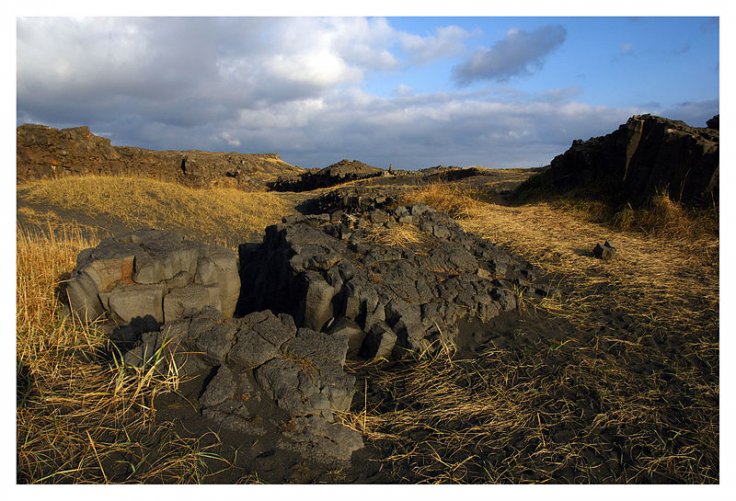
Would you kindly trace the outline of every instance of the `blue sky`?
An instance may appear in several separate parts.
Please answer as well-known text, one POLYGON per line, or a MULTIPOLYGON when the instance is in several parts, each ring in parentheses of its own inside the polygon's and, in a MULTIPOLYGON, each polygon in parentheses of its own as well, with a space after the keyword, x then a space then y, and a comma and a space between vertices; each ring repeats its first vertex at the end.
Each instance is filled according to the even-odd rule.
MULTIPOLYGON (((368 82, 367 88, 385 96, 401 84, 408 85, 420 92, 444 91, 453 92, 456 86, 452 78, 452 68, 463 60, 469 52, 491 46, 514 28, 530 32, 550 25, 563 27, 566 36, 563 43, 543 59, 544 66, 531 75, 508 78, 505 85, 521 92, 535 93, 568 88, 586 102, 611 106, 650 105, 654 102, 671 107, 683 102, 711 100, 718 97, 718 18, 703 18, 641 17, 513 18, 501 17, 441 18, 425 17, 421 18, 392 18, 389 22, 398 29, 427 36, 449 24, 460 27, 470 34, 465 43, 465 51, 411 72, 375 75, 368 82)), ((475 89, 502 87, 497 81, 479 80, 469 87, 475 89)))
POLYGON ((716 17, 363 17, 335 18, 29 18, 17 21, 17 123, 36 122, 58 127, 84 125, 111 138, 114 144, 155 148, 280 153, 285 160, 304 167, 321 167, 347 157, 384 167, 418 168, 441 164, 516 167, 545 165, 577 139, 608 133, 633 114, 651 113, 683 120, 698 127, 719 111, 719 23, 716 17))

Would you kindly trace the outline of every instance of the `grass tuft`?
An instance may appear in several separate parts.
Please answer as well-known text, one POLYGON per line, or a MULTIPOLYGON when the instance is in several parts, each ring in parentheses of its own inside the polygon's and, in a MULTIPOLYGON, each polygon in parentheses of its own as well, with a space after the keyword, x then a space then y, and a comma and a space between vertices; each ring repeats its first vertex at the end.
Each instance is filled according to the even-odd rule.
POLYGON ((654 195, 648 204, 641 208, 634 208, 630 205, 625 206, 613 215, 612 223, 615 228, 625 231, 639 231, 646 234, 664 237, 694 239, 709 235, 718 235, 718 213, 713 210, 688 210, 678 203, 671 200, 667 192, 661 192, 654 195))
POLYGON ((413 224, 400 224, 392 228, 387 228, 383 226, 374 225, 366 228, 365 240, 369 243, 374 243, 386 246, 404 248, 423 244, 426 239, 424 234, 413 224))

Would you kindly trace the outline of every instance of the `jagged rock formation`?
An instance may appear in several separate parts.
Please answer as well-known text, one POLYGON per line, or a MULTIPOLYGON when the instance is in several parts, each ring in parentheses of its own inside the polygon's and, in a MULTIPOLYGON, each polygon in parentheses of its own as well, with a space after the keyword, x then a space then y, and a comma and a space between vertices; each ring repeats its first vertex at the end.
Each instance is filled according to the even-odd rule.
POLYGON ((418 351, 436 348, 436 341, 455 344, 460 319, 471 318, 487 321, 502 313, 516 308, 518 294, 544 295, 549 292, 545 286, 533 283, 540 275, 539 271, 483 240, 468 235, 448 216, 421 205, 385 208, 385 196, 375 195, 381 199, 369 211, 365 205, 358 205, 358 210, 347 212, 353 206, 348 197, 346 206, 329 214, 285 218, 283 224, 268 227, 261 246, 241 246, 242 280, 245 285, 238 308, 241 313, 268 309, 293 315, 297 325, 348 338, 351 355, 388 358, 400 353, 402 349, 418 351))
POLYGON ((176 366, 180 374, 214 374, 207 381, 198 403, 203 415, 217 424, 251 436, 276 435, 278 448, 294 451, 320 463, 329 464, 349 461, 353 452, 363 447, 361 435, 335 422, 334 413, 349 410, 355 390, 355 378, 343 371, 348 345, 345 338, 327 335, 303 328, 298 329, 290 315, 275 315, 269 311, 256 312, 239 319, 224 319, 216 310, 208 309, 198 315, 166 324, 161 330, 144 334, 136 347, 126 353, 125 360, 128 365, 137 366, 157 365, 160 371, 176 366))
POLYGON ((350 181, 361 179, 365 179, 384 175, 388 175, 388 171, 375 167, 370 166, 356 160, 345 160, 345 159, 322 169, 315 171, 308 171, 297 177, 279 179, 275 182, 270 184, 271 189, 278 191, 307 191, 332 186, 350 181))
POLYGON ((321 198, 319 215, 286 217, 282 224, 268 227, 263 244, 243 244, 240 249, 241 269, 231 250, 183 240, 170 232, 143 230, 102 241, 98 247, 81 252, 67 289, 72 311, 85 320, 104 315, 115 324, 129 329, 116 341, 125 351, 125 365, 194 377, 203 385, 196 395, 196 409, 211 425, 275 444, 277 448, 329 467, 343 467, 363 445, 361 434, 341 424, 336 416, 350 410, 355 392, 355 378, 344 371, 346 358, 391 359, 410 351, 414 353, 459 345, 461 325, 467 320, 485 322, 519 307, 520 299, 548 295, 541 271, 482 240, 465 233, 449 216, 423 205, 397 206, 395 192, 341 190, 321 198))
POLYGON ((96 248, 83 250, 77 257, 77 264, 66 287, 71 310, 82 319, 93 320, 104 314, 118 326, 137 324, 136 330, 157 328, 159 324, 176 320, 210 306, 230 317, 234 312, 240 289, 237 259, 233 252, 223 247, 185 240, 171 232, 142 230, 102 241, 96 248))
POLYGON ((362 214, 377 209, 388 209, 393 206, 397 205, 399 199, 406 191, 402 188, 395 188, 383 186, 378 189, 355 187, 336 188, 309 200, 303 209, 310 214, 329 214, 339 210, 352 214, 362 214))
POLYGON ((17 181, 21 182, 34 179, 86 174, 114 174, 140 176, 177 182, 190 186, 226 186, 246 190, 264 190, 267 183, 273 182, 281 176, 301 174, 303 169, 290 165, 279 158, 278 154, 258 154, 220 153, 197 151, 157 151, 132 147, 112 146, 110 139, 93 135, 87 127, 79 127, 60 130, 41 125, 28 124, 17 127, 17 181))
POLYGON ((572 191, 589 196, 604 197, 619 204, 628 203, 634 206, 644 205, 657 191, 666 190, 671 199, 687 205, 711 205, 718 201, 719 143, 718 118, 714 117, 707 128, 693 128, 682 122, 649 115, 641 115, 632 117, 611 134, 584 141, 577 139, 567 151, 553 160, 549 169, 526 182, 516 193, 522 196, 530 191, 563 193, 572 191))

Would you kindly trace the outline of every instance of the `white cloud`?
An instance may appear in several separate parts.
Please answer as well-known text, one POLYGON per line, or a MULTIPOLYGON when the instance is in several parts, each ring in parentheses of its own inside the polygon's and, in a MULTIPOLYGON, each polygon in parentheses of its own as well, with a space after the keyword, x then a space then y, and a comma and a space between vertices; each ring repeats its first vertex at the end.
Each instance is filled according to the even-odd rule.
POLYGON ((633 44, 626 42, 628 43, 622 43, 620 47, 620 54, 623 55, 628 55, 633 53, 634 52, 634 48, 633 44))
POLYGON ((451 56, 460 52, 464 47, 464 42, 473 34, 455 26, 448 26, 438 28, 435 35, 423 37, 418 35, 407 33, 400 33, 401 46, 407 53, 411 62, 417 64, 426 63, 439 58, 451 56))
POLYGON ((228 145, 233 147, 237 147, 241 145, 241 141, 228 132, 227 131, 223 131, 215 135, 216 141, 221 141, 228 145))
MULTIPOLYGON (((365 76, 372 72, 400 68, 456 54, 470 34, 455 26, 446 26, 423 38, 396 30, 384 19, 297 18, 57 19, 32 18, 18 21, 18 117, 23 121, 34 121, 56 126, 90 125, 92 129, 108 131, 114 144, 169 149, 239 149, 245 152, 280 152, 286 160, 305 166, 323 166, 343 158, 357 158, 375 165, 414 168, 439 164, 505 166, 523 166, 544 164, 567 148, 572 139, 609 132, 636 110, 595 107, 575 102, 576 89, 561 89, 530 96, 508 88, 423 94, 406 85, 399 85, 391 97, 379 97, 360 88, 365 76)), ((516 51, 498 64, 502 75, 520 71, 520 61, 533 66, 565 36, 557 28, 528 42, 512 44, 516 51)), ((517 30, 509 35, 513 39, 530 35, 517 30)))
POLYGON ((391 163, 397 168, 417 168, 440 164, 451 165, 485 165, 493 167, 541 166, 568 148, 572 140, 610 132, 640 109, 617 109, 588 105, 572 101, 549 100, 542 96, 529 96, 524 100, 499 101, 487 98, 447 94, 410 95, 381 98, 355 90, 332 95, 318 106, 308 102, 291 101, 270 109, 268 117, 262 117, 256 112, 241 115, 240 120, 226 124, 228 129, 246 145, 260 145, 259 151, 280 151, 286 159, 308 167, 324 166, 343 158, 356 158, 375 165, 386 166, 391 163), (252 122, 264 119, 268 120, 264 127, 251 127, 252 122))

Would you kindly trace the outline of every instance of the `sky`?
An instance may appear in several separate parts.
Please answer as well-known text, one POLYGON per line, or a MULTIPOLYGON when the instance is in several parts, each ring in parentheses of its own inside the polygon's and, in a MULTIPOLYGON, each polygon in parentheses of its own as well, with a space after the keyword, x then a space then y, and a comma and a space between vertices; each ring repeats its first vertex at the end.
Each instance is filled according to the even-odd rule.
POLYGON ((719 17, 473 17, 19 17, 16 24, 16 62, 17 123, 40 123, 56 127, 89 126, 94 133, 111 138, 113 144, 162 149, 196 149, 253 153, 278 152, 285 161, 304 167, 323 167, 346 157, 382 167, 414 169, 438 165, 505 167, 533 167, 545 165, 568 148, 573 140, 610 133, 634 114, 653 113, 700 126, 719 111, 719 17))

